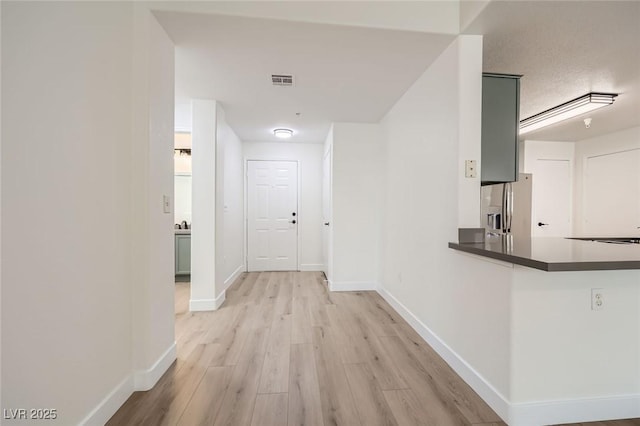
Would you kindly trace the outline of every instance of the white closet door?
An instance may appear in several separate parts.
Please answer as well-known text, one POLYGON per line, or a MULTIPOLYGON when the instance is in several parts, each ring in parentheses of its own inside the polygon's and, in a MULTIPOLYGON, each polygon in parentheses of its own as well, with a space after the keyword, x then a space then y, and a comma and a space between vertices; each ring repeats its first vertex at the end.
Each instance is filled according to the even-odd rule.
POLYGON ((571 205, 572 200, 571 191, 571 169, 569 160, 556 160, 538 159, 535 163, 535 169, 533 175, 533 182, 534 214, 532 220, 532 236, 567 237, 572 236, 571 205))
POLYGON ((585 216, 584 229, 586 234, 591 236, 614 237, 627 237, 639 235, 640 219, 640 150, 632 150, 587 158, 584 183, 584 206, 585 216))

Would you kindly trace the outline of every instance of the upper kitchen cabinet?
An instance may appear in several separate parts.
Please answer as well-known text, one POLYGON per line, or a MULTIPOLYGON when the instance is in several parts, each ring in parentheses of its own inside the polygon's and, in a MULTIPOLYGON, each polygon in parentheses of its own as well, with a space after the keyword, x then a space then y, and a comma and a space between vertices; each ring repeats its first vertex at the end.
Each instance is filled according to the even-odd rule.
POLYGON ((516 181, 518 174, 518 146, 520 75, 492 74, 483 73, 482 97, 481 166, 481 185, 516 181))

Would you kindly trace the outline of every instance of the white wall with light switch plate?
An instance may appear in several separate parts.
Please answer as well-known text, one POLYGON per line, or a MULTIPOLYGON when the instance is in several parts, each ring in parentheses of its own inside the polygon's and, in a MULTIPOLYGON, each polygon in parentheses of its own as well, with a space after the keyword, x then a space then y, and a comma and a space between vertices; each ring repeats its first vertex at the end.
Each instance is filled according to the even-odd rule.
POLYGON ((474 220, 479 220, 480 192, 473 179, 465 177, 466 160, 480 157, 471 150, 480 148, 480 140, 460 130, 480 117, 480 108, 469 109, 468 114, 457 115, 461 105, 472 105, 478 100, 476 88, 458 83, 457 78, 480 77, 482 70, 482 39, 462 35, 435 61, 387 114, 381 124, 386 137, 386 163, 387 185, 384 214, 381 294, 494 410, 509 424, 530 425, 565 423, 617 416, 638 417, 640 387, 639 354, 640 271, 545 272, 454 251, 447 248, 447 242, 457 240, 456 228, 464 223, 466 210, 474 211, 474 220), (591 288, 603 288, 602 311, 591 311, 591 288))
POLYGON ((457 226, 461 228, 476 228, 481 226, 480 219, 480 172, 482 165, 480 160, 481 156, 481 114, 477 114, 482 109, 482 74, 478 72, 478 63, 482 63, 482 48, 478 48, 471 39, 464 40, 458 39, 458 46, 459 50, 457 58, 457 100, 458 105, 457 118, 457 149, 459 173, 457 179, 457 193, 458 197, 457 218, 457 226))
POLYGON ((174 45, 149 10, 142 6, 109 1, 91 4, 78 2, 2 3, 2 60, 13 65, 2 68, 2 245, 12 249, 2 251, 2 406, 7 407, 43 407, 58 408, 58 424, 105 424, 133 392, 150 388, 175 359, 172 215, 163 214, 162 197, 173 193, 172 155, 174 71, 174 45), (3 226, 7 223, 23 223, 29 226, 3 226))
POLYGON ((398 310, 410 313, 427 335, 435 336, 430 342, 444 342, 445 352, 440 352, 449 361, 463 359, 462 365, 471 366, 471 374, 458 370, 466 380, 471 380, 476 373, 494 390, 485 393, 478 387, 473 388, 486 399, 496 394, 509 396, 510 313, 509 309, 511 269, 461 256, 446 246, 448 241, 457 241, 457 227, 478 227, 480 220, 480 183, 478 178, 465 179, 465 160, 480 158, 481 93, 482 77, 482 37, 462 36, 448 47, 403 96, 382 120, 381 129, 386 136, 385 159, 386 186, 382 248, 382 291, 398 310))
POLYGON ((465 177, 468 178, 476 178, 477 176, 477 164, 476 160, 465 160, 465 177))

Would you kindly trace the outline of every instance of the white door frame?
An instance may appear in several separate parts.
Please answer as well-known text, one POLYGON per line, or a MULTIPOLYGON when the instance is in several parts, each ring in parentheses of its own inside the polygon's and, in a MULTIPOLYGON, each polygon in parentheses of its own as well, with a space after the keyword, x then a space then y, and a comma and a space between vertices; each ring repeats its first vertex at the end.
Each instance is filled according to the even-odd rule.
POLYGON ((322 163, 323 172, 322 181, 322 214, 323 228, 322 232, 323 246, 323 271, 327 280, 330 281, 332 277, 332 257, 333 249, 332 245, 333 237, 332 231, 333 221, 332 215, 333 211, 332 206, 333 191, 332 184, 332 168, 333 164, 332 160, 333 150, 330 144, 327 149, 323 150, 322 163), (328 175, 325 177, 325 162, 328 156, 329 166, 328 175), (328 191, 327 200, 324 199, 325 193, 325 189, 328 191), (324 217, 325 209, 328 210, 328 217, 324 217), (328 220, 329 225, 323 225, 328 220), (329 204, 325 207, 325 200, 329 204), (323 187, 328 183, 328 188, 323 187), (325 237, 326 239, 326 248, 325 245, 325 237))
POLYGON ((248 188, 248 161, 264 161, 273 162, 277 161, 288 162, 294 162, 297 166, 297 195, 296 209, 298 220, 297 218, 296 235, 296 270, 300 272, 300 215, 301 179, 300 162, 289 158, 275 157, 262 158, 244 157, 243 159, 244 201, 244 259, 245 271, 248 271, 248 188))

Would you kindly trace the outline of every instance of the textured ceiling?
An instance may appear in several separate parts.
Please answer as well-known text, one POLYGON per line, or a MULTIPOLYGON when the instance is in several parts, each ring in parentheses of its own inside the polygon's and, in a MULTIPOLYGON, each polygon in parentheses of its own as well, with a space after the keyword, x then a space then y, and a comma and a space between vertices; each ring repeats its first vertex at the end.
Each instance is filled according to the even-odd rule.
POLYGON ((569 141, 576 141, 640 125, 640 2, 588 1, 493 1, 464 32, 484 35, 483 67, 485 72, 522 74, 521 87, 521 119, 525 118, 592 91, 619 93, 620 95, 612 106, 527 134, 526 139, 569 141), (593 118, 591 127, 586 129, 582 120, 588 116, 593 118))

